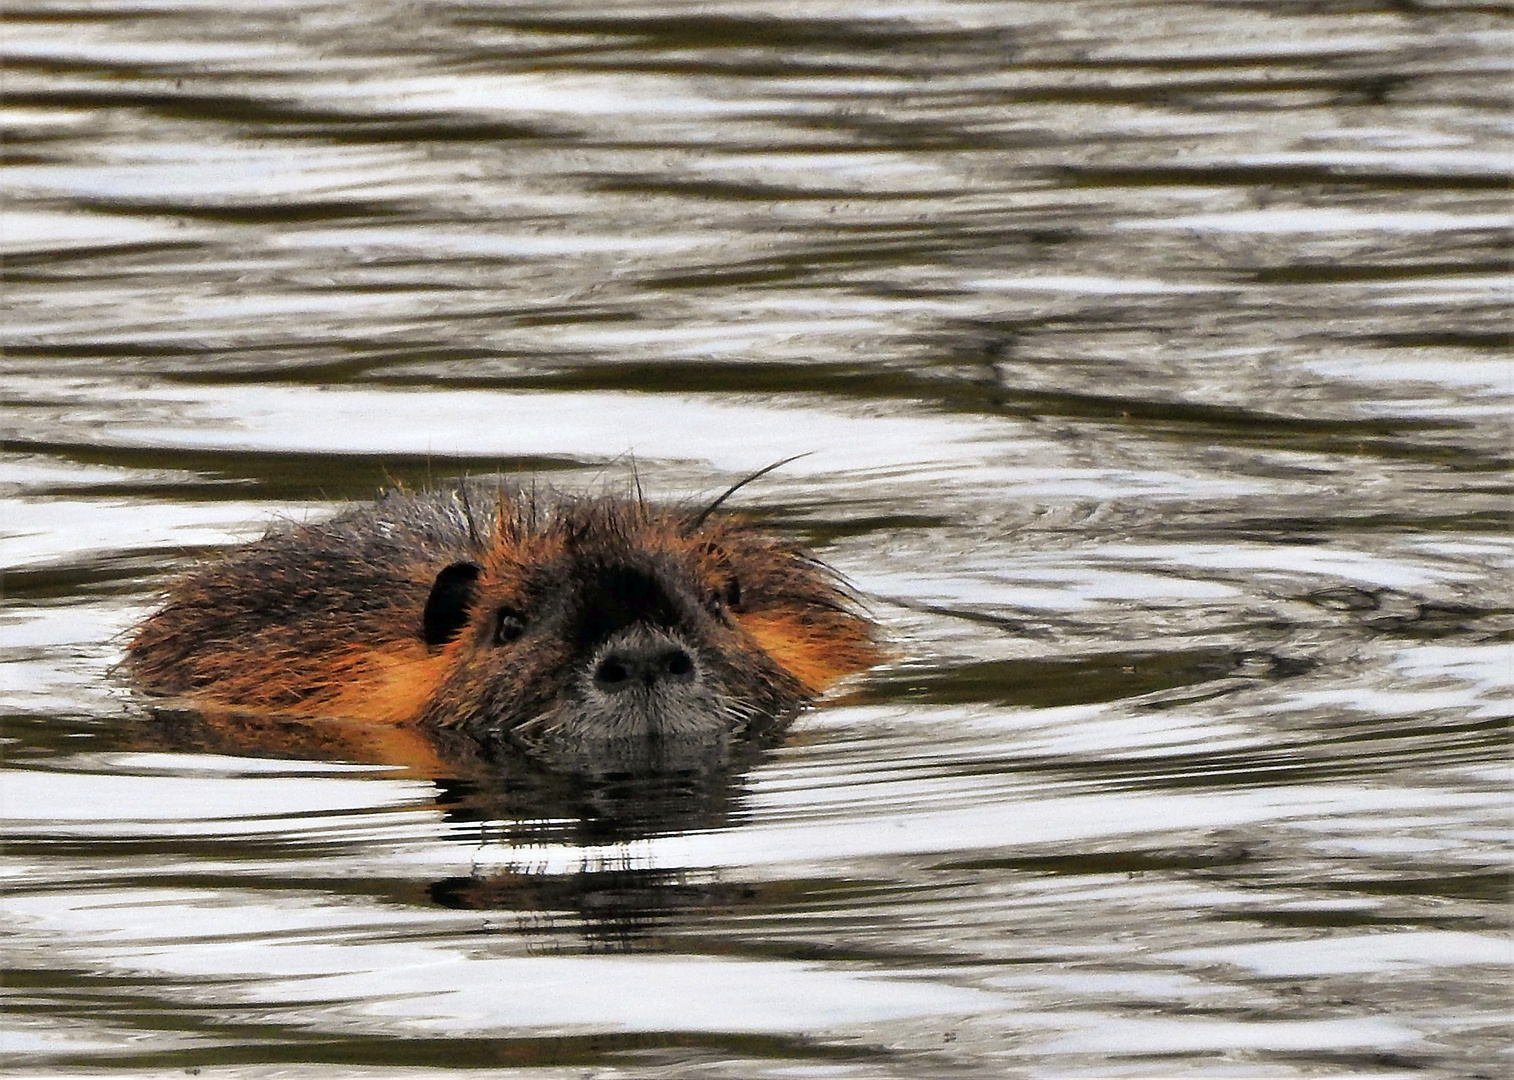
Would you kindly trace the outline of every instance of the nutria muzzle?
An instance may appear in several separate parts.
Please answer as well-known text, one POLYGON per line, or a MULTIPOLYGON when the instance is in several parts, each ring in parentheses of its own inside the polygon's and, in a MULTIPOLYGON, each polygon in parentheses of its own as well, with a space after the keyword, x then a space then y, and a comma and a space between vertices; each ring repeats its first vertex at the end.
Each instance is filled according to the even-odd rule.
POLYGON ((682 642, 667 634, 638 625, 616 635, 591 662, 593 687, 608 701, 619 700, 619 695, 644 693, 656 697, 673 694, 686 689, 697 689, 701 674, 698 665, 682 642))
POLYGON ((637 623, 616 632, 589 652, 579 665, 577 675, 553 703, 539 715, 522 722, 501 724, 500 729, 514 743, 540 748, 544 744, 582 748, 597 745, 640 741, 715 744, 734 732, 743 732, 749 721, 720 682, 718 664, 701 662, 698 649, 676 631, 637 623))
POLYGON ((712 693, 706 671, 683 642, 671 634, 639 624, 615 634, 591 657, 584 704, 597 715, 585 718, 585 725, 613 737, 624 735, 676 736, 680 732, 720 725, 718 697, 712 693))

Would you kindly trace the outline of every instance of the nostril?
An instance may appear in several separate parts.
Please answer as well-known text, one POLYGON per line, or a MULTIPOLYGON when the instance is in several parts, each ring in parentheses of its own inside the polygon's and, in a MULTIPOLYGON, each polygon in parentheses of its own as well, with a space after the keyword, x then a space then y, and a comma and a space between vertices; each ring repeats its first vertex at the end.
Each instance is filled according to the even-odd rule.
POLYGON ((626 683, 630 677, 630 673, 624 663, 612 656, 602 661, 595 672, 595 681, 605 687, 615 687, 626 683))
POLYGON ((674 649, 667 656, 665 660, 664 669, 670 676, 681 679, 692 674, 694 666, 692 659, 684 649, 674 649))

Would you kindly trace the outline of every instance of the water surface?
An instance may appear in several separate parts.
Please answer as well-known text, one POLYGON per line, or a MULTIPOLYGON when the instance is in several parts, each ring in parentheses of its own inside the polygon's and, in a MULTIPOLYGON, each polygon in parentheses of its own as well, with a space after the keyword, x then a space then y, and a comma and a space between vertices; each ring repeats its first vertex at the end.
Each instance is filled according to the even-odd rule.
POLYGON ((7 280, 0 467, 4 772, 5 1067, 17 1073, 604 1076, 1487 1076, 1508 1071, 1511 642, 1507 188, 1508 11, 1483 4, 1089 3, 418 5, 28 3, 7 8, 3 247, 7 280), (173 574, 284 519, 312 519, 388 485, 494 472, 571 489, 627 486, 693 500, 779 458, 809 453, 742 492, 741 509, 814 547, 855 582, 896 649, 890 663, 842 688, 751 767, 690 790, 462 781, 176 739, 112 673, 126 632, 173 574))

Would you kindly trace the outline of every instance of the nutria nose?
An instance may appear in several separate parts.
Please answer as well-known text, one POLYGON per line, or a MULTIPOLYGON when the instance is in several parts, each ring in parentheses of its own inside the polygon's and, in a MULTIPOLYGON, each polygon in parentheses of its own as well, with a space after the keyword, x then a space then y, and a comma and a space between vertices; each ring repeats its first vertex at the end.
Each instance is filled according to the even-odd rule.
POLYGON ((692 682, 696 674, 696 665, 688 650, 664 634, 634 633, 620 634, 595 667, 593 678, 595 686, 605 693, 616 693, 638 685, 652 687, 660 683, 675 684, 692 682))

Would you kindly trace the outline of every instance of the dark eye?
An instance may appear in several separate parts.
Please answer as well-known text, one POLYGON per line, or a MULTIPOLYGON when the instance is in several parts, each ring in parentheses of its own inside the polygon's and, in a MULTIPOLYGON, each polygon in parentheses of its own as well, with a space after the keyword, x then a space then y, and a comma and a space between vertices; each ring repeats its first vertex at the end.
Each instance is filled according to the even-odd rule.
POLYGON ((724 609, 733 609, 739 606, 741 596, 739 583, 735 578, 731 578, 725 585, 712 591, 709 597, 708 606, 717 613, 724 609))
POLYGON ((523 617, 512 608, 503 608, 498 612, 494 636, 495 644, 508 644, 517 640, 523 635, 526 629, 526 623, 523 617))

